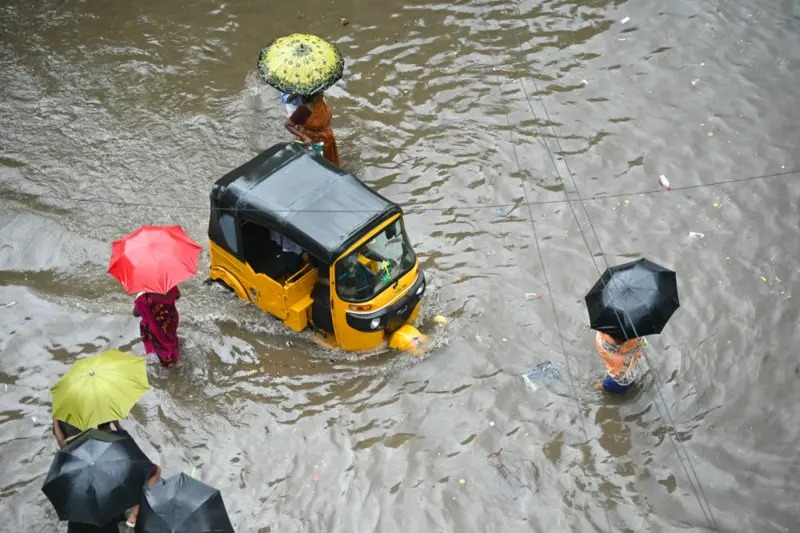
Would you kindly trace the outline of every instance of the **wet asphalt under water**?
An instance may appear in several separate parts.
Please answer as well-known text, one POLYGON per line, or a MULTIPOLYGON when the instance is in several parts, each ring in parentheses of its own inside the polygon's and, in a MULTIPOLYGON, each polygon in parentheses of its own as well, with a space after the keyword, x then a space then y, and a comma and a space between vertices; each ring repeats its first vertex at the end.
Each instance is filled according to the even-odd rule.
POLYGON ((704 187, 700 185, 794 170, 799 167, 800 4, 795 1, 552 2, 470 1, 420 3, 311 0, 305 4, 213 1, 104 3, 53 0, 0 5, 0 389, 0 531, 65 531, 40 489, 56 447, 50 432, 50 387, 75 359, 113 347, 143 353, 130 299, 105 272, 111 241, 144 224, 181 224, 197 242, 206 243, 209 186, 222 174, 287 136, 276 91, 263 85, 254 69, 259 47, 289 31, 312 32, 337 43, 347 60, 345 79, 328 92, 344 168, 406 208, 408 232, 431 283, 421 328, 433 338, 433 348, 422 360, 387 352, 364 358, 324 350, 217 287, 204 286, 205 272, 185 284, 180 304, 184 357, 176 369, 148 366, 152 388, 132 411, 125 425, 167 477, 185 471, 220 489, 237 531, 712 531, 800 531, 798 306, 798 174, 704 187), (682 305, 661 336, 650 338, 649 371, 636 395, 611 399, 591 389, 603 375, 582 299, 605 266, 644 256, 677 270, 682 305), (562 377, 534 392, 519 376, 543 361, 551 361, 562 377), (661 173, 670 179, 674 191, 658 191, 661 173), (446 328, 433 324, 435 313, 449 317, 446 328))

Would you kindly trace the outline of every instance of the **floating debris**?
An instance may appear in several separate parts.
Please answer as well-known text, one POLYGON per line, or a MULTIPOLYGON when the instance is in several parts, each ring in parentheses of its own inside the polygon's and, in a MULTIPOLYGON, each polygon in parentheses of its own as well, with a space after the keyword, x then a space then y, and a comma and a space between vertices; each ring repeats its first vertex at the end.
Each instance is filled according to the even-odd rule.
POLYGON ((508 484, 514 496, 515 500, 523 488, 528 487, 522 483, 519 477, 506 466, 503 462, 500 455, 501 451, 488 455, 488 464, 496 469, 508 484))
POLYGON ((448 320, 445 316, 441 315, 435 315, 432 319, 435 324, 442 326, 447 324, 448 320))
POLYGON ((669 181, 666 176, 662 174, 662 175, 659 176, 659 181, 658 179, 659 184, 667 190, 671 190, 671 186, 669 181))
POLYGON ((531 370, 525 373, 521 376, 528 387, 535 391, 539 390, 542 386, 551 381, 560 379, 560 374, 555 366, 550 361, 546 361, 538 364, 531 370))
POLYGON ((3 307, 6 308, 16 305, 17 302, 15 301, 13 301, 6 304, 3 304, 3 307))
POLYGON ((715 209, 719 209, 721 208, 721 204, 717 201, 716 201, 712 203, 712 207, 717 208, 715 209))
POLYGON ((461 485, 465 485, 466 484, 466 480, 462 478, 458 480, 461 485))
POLYGON ((625 24, 631 20, 631 18, 627 16, 620 20, 620 24, 625 24))
POLYGON ((349 25, 350 21, 346 18, 345 17, 341 17, 340 19, 340 23, 342 26, 346 26, 349 25))
POLYGON ((763 282, 767 283, 768 282, 768 278, 764 276, 760 276, 760 278, 763 282))
POLYGON ((703 233, 691 231, 688 234, 690 238, 699 239, 701 239, 705 237, 705 234, 703 233))
POLYGON ((538 293, 532 292, 534 293, 525 293, 524 296, 526 300, 530 300, 541 299, 542 295, 538 293))

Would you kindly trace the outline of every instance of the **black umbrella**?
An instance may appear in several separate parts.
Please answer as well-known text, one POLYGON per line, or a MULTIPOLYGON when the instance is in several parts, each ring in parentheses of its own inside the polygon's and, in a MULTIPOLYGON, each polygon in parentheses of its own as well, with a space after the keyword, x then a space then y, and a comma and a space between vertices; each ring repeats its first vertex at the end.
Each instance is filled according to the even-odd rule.
POLYGON ((636 261, 609 268, 588 293, 585 298, 592 328, 608 334, 617 339, 628 339, 660 333, 673 313, 679 306, 679 302, 675 272, 666 269, 646 259, 641 259, 636 261))
POLYGON ((135 531, 145 533, 234 533, 220 491, 182 473, 159 484, 147 487, 144 491, 136 524, 135 531))
POLYGON ((105 525, 139 502, 143 487, 150 474, 153 464, 130 437, 125 437, 98 430, 91 430, 76 438, 66 447, 56 453, 42 490, 53 505, 60 519, 99 526, 105 525))

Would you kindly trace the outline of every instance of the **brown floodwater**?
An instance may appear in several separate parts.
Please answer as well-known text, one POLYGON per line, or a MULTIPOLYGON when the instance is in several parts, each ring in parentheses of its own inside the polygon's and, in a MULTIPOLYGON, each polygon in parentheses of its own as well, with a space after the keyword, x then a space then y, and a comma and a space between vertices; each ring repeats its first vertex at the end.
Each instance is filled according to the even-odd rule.
POLYGON ((329 91, 343 167, 407 209, 407 229, 431 282, 421 327, 434 341, 423 359, 386 352, 363 358, 325 350, 216 286, 205 286, 208 253, 201 255, 202 274, 184 284, 180 308, 184 356, 178 368, 147 367, 152 388, 131 412, 125 425, 167 477, 184 471, 220 489, 237 532, 569 531, 800 531, 798 268, 800 261, 799 173, 705 187, 709 184, 800 168, 800 4, 796 1, 492 1, 421 2, 352 0, 291 2, 7 0, 0 3, 0 474, 0 531, 65 531, 40 489, 56 447, 50 432, 50 387, 74 360, 112 347, 143 354, 131 300, 106 272, 111 241, 145 224, 179 224, 204 245, 212 181, 274 143, 288 139, 277 91, 263 84, 254 69, 259 49, 274 37, 292 31, 315 33, 338 44, 347 61, 345 78, 329 91), (582 300, 600 270, 641 256, 677 270, 682 306, 660 336, 650 338, 649 370, 636 394, 611 399, 591 388, 603 375, 582 300), (561 375, 534 392, 519 375, 548 360, 561 375), (661 174, 668 176, 674 190, 649 194, 661 174), (431 319, 438 313, 450 319, 444 328, 431 319))

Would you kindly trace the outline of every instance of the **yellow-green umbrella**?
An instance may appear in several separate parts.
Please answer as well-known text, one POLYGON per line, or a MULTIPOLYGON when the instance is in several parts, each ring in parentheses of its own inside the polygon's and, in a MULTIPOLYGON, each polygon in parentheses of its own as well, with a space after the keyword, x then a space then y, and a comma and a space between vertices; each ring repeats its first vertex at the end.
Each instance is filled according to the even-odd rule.
POLYGON ((146 372, 146 362, 144 358, 115 350, 110 350, 87 358, 76 361, 67 372, 51 389, 54 418, 68 423, 82 430, 86 430, 101 423, 124 418, 132 407, 149 387, 146 372))
POLYGON ((268 84, 285 93, 294 93, 306 96, 325 90, 341 78, 344 70, 344 60, 336 46, 314 35, 304 34, 292 34, 274 40, 261 51, 258 61, 258 68, 263 78, 268 84))

